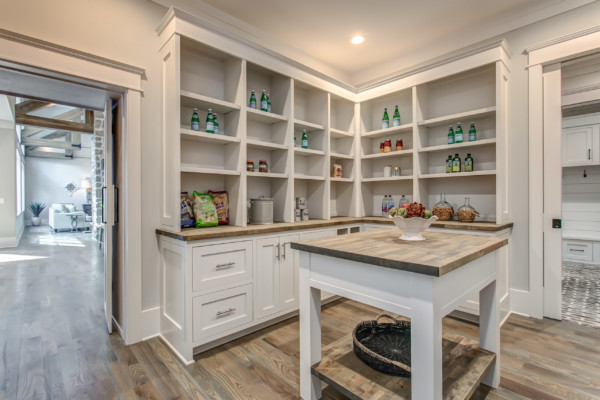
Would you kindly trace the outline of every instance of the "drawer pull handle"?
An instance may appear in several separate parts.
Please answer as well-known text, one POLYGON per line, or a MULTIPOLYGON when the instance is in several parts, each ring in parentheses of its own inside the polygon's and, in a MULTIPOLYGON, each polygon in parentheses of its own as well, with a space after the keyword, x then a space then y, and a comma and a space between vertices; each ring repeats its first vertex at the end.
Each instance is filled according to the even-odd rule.
POLYGON ((582 249, 570 249, 570 251, 584 252, 584 250, 582 249))
POLYGON ((217 270, 221 269, 230 268, 234 266, 235 264, 235 262, 231 262, 227 263, 215 265, 217 270))
POLYGON ((229 314, 237 310, 235 309, 237 308, 230 308, 228 309, 223 311, 219 311, 216 313, 216 317, 219 318, 229 314))

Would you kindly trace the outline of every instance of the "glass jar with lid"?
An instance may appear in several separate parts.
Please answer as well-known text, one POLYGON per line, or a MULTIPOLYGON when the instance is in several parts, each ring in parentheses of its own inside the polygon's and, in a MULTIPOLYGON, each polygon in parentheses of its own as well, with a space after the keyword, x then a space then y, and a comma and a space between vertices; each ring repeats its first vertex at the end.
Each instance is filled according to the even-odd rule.
POLYGON ((452 219, 454 212, 452 205, 446 201, 446 197, 445 193, 441 193, 439 202, 435 204, 432 211, 433 215, 437 216, 439 221, 449 221, 452 219))
POLYGON ((254 164, 253 160, 247 160, 247 171, 250 172, 254 172, 254 164))
POLYGON ((465 202, 457 211, 457 217, 460 222, 473 222, 476 216, 481 216, 470 204, 470 198, 466 197, 465 202))
POLYGON ((265 173, 268 172, 268 166, 266 160, 259 160, 259 172, 265 173))

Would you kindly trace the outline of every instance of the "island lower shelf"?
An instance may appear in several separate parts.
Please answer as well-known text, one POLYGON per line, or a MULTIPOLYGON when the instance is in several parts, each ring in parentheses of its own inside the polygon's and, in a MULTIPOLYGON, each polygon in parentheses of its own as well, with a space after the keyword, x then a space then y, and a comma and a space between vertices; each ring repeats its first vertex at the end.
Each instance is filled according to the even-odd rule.
MULTIPOLYGON (((371 368, 361 361, 353 352, 352 335, 349 334, 323 348, 321 361, 313 366, 311 370, 312 374, 348 397, 355 400, 376 398, 380 400, 395 399, 411 399, 411 377, 397 377, 383 374, 371 368)), ((459 335, 443 332, 443 398, 455 400, 462 399, 469 399, 473 394, 496 359, 496 354, 480 348, 477 340, 468 339, 459 335)))

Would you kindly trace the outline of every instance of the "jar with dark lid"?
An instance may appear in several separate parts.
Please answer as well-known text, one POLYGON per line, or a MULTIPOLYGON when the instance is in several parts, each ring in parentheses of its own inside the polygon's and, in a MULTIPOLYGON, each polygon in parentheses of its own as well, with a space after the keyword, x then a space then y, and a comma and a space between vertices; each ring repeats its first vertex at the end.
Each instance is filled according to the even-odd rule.
POLYGON ((262 172, 267 173, 268 171, 268 166, 266 160, 259 160, 259 172, 262 172))
POLYGON ((253 160, 247 160, 247 171, 250 172, 254 172, 254 164, 253 160))

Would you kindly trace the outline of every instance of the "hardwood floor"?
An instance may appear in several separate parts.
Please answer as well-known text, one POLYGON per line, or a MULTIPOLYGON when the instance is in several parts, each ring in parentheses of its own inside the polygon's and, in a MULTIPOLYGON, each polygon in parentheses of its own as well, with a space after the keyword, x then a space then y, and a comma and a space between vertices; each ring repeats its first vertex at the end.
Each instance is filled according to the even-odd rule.
MULTIPOLYGON (((126 347, 118 334, 108 335, 104 326, 103 305, 103 272, 99 250, 88 234, 37 232, 28 230, 18 249, 0 249, 0 399, 298 399, 298 360, 299 356, 298 319, 293 318, 201 354, 194 365, 182 365, 158 338, 126 347)), ((479 399, 600 399, 600 329, 549 320, 536 320, 513 315, 502 329, 502 377, 499 389, 482 388, 472 398, 479 399)), ((358 322, 376 316, 380 310, 347 300, 342 300, 323 307, 323 345, 328 344, 349 333, 358 322)), ((478 327, 451 319, 444 319, 444 329, 465 337, 478 337, 478 327)), ((331 388, 325 388, 323 399, 345 399, 331 388)))

